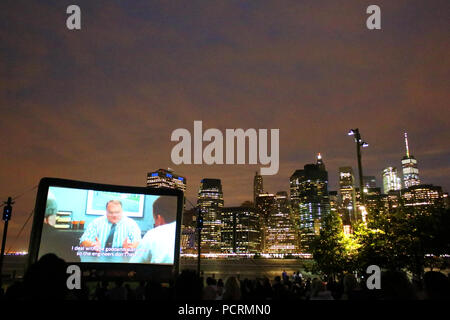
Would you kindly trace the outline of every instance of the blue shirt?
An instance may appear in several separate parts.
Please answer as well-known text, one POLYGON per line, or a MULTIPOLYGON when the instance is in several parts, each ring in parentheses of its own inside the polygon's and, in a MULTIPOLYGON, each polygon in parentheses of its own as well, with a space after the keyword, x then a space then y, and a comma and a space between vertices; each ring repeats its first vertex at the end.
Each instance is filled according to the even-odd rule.
POLYGON ((155 228, 148 231, 138 246, 134 256, 130 259, 130 263, 144 263, 167 264, 174 264, 174 258, 176 234, 176 222, 172 222, 155 228))
MULTIPOLYGON (((135 221, 130 218, 123 216, 121 220, 116 224, 116 228, 114 234, 112 246, 114 248, 122 248, 125 240, 127 237, 129 243, 136 242, 141 240, 141 231, 139 227, 135 221)), ((111 221, 110 223, 105 215, 101 217, 97 218, 90 223, 80 239, 80 243, 87 240, 95 243, 96 236, 100 240, 101 248, 105 247, 107 239, 111 230, 112 225, 111 221)))

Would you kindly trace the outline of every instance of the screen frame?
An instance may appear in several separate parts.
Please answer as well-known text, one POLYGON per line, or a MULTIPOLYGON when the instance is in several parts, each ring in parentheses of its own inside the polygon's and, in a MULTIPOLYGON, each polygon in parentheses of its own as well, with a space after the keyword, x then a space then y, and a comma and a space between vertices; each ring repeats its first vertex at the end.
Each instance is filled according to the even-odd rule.
POLYGON ((96 263, 88 262, 70 262, 70 264, 77 265, 84 271, 94 270, 109 274, 113 276, 120 274, 129 274, 133 272, 141 279, 150 277, 153 279, 158 279, 163 281, 172 279, 179 273, 180 245, 182 216, 182 212, 184 205, 184 194, 181 190, 165 188, 138 187, 132 186, 114 185, 55 178, 45 177, 40 180, 36 200, 32 227, 29 245, 27 267, 35 263, 38 259, 48 193, 50 187, 60 187, 80 189, 117 192, 148 195, 173 196, 177 196, 176 233, 174 259, 173 265, 161 264, 110 263, 100 262, 96 263))

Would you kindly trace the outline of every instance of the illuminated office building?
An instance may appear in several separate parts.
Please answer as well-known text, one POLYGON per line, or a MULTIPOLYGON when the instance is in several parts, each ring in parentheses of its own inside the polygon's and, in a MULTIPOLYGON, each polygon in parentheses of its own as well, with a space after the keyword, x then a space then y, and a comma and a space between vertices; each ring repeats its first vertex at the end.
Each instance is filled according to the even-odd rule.
POLYGON ((406 155, 401 159, 404 187, 406 188, 420 184, 419 173, 419 171, 417 167, 417 161, 414 157, 413 155, 410 155, 408 143, 408 140, 407 133, 405 133, 405 139, 406 155))
POLYGON ((257 196, 255 202, 255 207, 260 215, 261 240, 261 251, 265 253, 266 247, 266 238, 268 226, 269 217, 276 213, 276 208, 275 195, 270 193, 262 193, 257 196))
POLYGON ((175 174, 173 170, 169 169, 167 170, 163 169, 159 169, 156 171, 147 173, 147 187, 160 188, 165 188, 178 189, 184 192, 186 191, 186 178, 175 174))
POLYGON ((383 170, 382 174, 383 180, 383 191, 386 195, 387 194, 392 190, 400 190, 401 188, 401 180, 398 176, 397 173, 397 169, 394 167, 388 167, 383 170))
POLYGON ((258 172, 256 172, 254 178, 254 197, 253 199, 255 205, 256 201, 256 197, 260 194, 264 193, 263 188, 263 179, 262 175, 258 174, 258 172))
POLYGON ((338 192, 336 191, 329 191, 329 197, 330 207, 330 211, 339 211, 339 201, 338 192))
POLYGON ((272 213, 275 209, 275 195, 271 193, 260 193, 256 198, 255 206, 261 213, 261 217, 263 222, 266 224, 268 220, 268 218, 272 213))
POLYGON ((191 209, 183 211, 181 229, 180 246, 183 253, 197 253, 197 249, 196 218, 196 212, 195 208, 191 208, 191 209))
POLYGON ((287 192, 278 192, 275 196, 275 210, 273 210, 268 217, 267 230, 265 241, 265 252, 270 253, 293 253, 297 252, 297 236, 292 219, 294 218, 291 213, 289 200, 287 192))
POLYGON ((405 206, 408 207, 419 207, 426 208, 431 206, 434 207, 445 207, 445 197, 441 187, 439 186, 428 185, 422 184, 424 185, 415 185, 401 190, 401 197, 405 206))
POLYGON ((261 233, 259 211, 253 207, 225 207, 221 209, 221 218, 222 222, 221 233, 221 248, 223 253, 259 253, 261 244, 261 233))
POLYGON ((299 245, 302 250, 308 250, 309 246, 308 244, 312 238, 320 232, 322 218, 330 212, 330 206, 328 194, 328 174, 326 170, 320 154, 319 153, 316 164, 306 164, 302 170, 296 170, 290 178, 290 194, 291 206, 293 211, 294 219, 298 221, 299 235, 299 245))
POLYGON ((196 232, 196 228, 191 226, 184 226, 183 224, 181 233, 180 242, 181 252, 184 253, 197 253, 196 232))
POLYGON ((198 196, 197 205, 203 217, 203 225, 201 241, 201 248, 204 253, 221 253, 221 209, 223 208, 224 204, 221 180, 217 179, 206 179, 201 180, 198 196))
POLYGON ((354 184, 355 180, 353 171, 351 167, 339 167, 339 181, 340 203, 340 214, 344 223, 345 224, 349 224, 356 219, 355 213, 356 211, 356 199, 355 186, 354 184))

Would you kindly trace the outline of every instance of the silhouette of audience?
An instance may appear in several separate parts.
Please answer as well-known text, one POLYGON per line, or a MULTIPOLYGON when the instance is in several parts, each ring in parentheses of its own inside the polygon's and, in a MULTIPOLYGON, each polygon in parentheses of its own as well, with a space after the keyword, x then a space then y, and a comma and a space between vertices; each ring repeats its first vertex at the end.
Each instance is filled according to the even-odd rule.
POLYGON ((23 298, 26 300, 45 300, 49 301, 56 300, 64 300, 68 291, 66 282, 68 274, 66 272, 67 267, 66 262, 58 257, 54 254, 46 254, 39 259, 35 264, 31 265, 24 276, 23 287, 23 298))
POLYGON ((431 271, 424 274, 424 278, 425 298, 432 300, 450 300, 450 279, 440 272, 431 271))
POLYGON ((5 292, 0 282, 0 300, 41 300, 54 301, 67 299, 72 300, 168 300, 188 301, 211 300, 236 301, 289 300, 414 300, 418 299, 441 300, 450 300, 450 279, 441 272, 431 271, 425 273, 422 280, 416 277, 412 283, 404 272, 396 271, 384 271, 381 275, 381 290, 369 290, 363 278, 358 281, 354 274, 347 274, 335 281, 333 277, 315 278, 311 279, 302 275, 298 271, 289 278, 285 271, 271 281, 267 277, 241 280, 235 276, 229 276, 224 280, 213 277, 206 277, 206 287, 203 282, 203 277, 192 270, 183 270, 172 283, 163 286, 160 282, 149 279, 145 281, 124 283, 124 279, 116 279, 114 287, 110 288, 110 283, 105 280, 99 281, 94 286, 82 281, 82 290, 68 290, 66 284, 68 276, 66 272, 67 265, 65 261, 53 254, 46 254, 35 263, 29 267, 22 281, 16 281, 8 286, 5 292), (91 293, 89 287, 93 288, 91 293))

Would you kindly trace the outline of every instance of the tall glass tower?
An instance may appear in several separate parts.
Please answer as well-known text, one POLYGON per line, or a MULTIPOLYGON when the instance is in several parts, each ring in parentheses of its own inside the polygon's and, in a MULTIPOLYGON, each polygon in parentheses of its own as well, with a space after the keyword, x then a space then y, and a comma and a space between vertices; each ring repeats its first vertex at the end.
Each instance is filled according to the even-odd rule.
POLYGON ((356 220, 356 206, 357 208, 356 199, 356 195, 354 183, 355 181, 354 175, 352 167, 339 167, 339 184, 341 216, 345 225, 347 225, 356 220))
POLYGON ((254 182, 254 200, 253 198, 254 204, 256 203, 256 199, 260 193, 261 194, 264 193, 263 188, 263 177, 257 172, 255 173, 254 182))
POLYGON ((401 188, 401 180, 398 176, 397 173, 397 169, 394 167, 387 167, 383 170, 382 174, 383 180, 383 190, 384 194, 388 194, 390 190, 400 190, 401 188))
POLYGON ((260 193, 256 198, 255 203, 255 207, 259 213, 260 217, 261 239, 261 251, 265 253, 267 249, 266 246, 266 240, 268 229, 269 216, 270 217, 276 214, 276 203, 274 194, 266 193, 260 193))
POLYGON ((315 235, 319 234, 323 217, 330 212, 330 206, 328 194, 328 174, 325 168, 321 155, 318 154, 316 164, 306 164, 303 170, 296 170, 290 178, 290 190, 291 204, 295 220, 298 220, 300 233, 299 237, 300 247, 307 251, 309 247, 309 242, 315 235))
POLYGON ((203 252, 208 253, 217 253, 221 252, 221 209, 223 208, 224 204, 222 188, 220 179, 206 179, 206 178, 202 180, 199 190, 197 204, 198 205, 203 217, 203 224, 201 244, 203 252))
POLYGON ((401 164, 402 162, 402 167, 404 187, 407 188, 415 185, 419 185, 420 183, 419 175, 419 171, 417 167, 417 161, 414 157, 414 156, 410 154, 409 150, 407 133, 405 131, 404 136, 405 138, 406 154, 402 159, 401 164))

